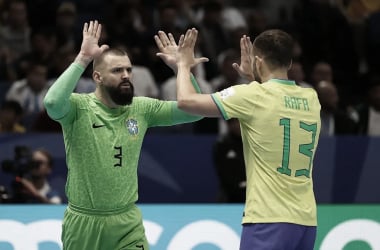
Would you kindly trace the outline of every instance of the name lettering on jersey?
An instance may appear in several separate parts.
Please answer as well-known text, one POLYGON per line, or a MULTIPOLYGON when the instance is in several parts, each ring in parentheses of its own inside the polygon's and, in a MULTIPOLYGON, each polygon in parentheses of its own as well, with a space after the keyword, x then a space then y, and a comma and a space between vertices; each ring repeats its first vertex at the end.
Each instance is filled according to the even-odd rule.
POLYGON ((288 96, 284 96, 285 107, 288 108, 298 110, 302 110, 309 111, 309 107, 308 100, 305 98, 294 97, 288 96))
POLYGON ((126 122, 126 126, 128 130, 128 132, 132 135, 137 135, 139 131, 138 126, 138 124, 137 120, 133 119, 128 119, 126 122))

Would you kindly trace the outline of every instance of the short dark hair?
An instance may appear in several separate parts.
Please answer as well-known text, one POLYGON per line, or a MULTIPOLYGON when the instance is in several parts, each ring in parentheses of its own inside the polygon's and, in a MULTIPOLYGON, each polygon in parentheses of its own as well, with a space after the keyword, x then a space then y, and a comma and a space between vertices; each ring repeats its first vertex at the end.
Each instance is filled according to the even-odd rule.
POLYGON ((117 48, 109 48, 103 51, 103 52, 98 58, 94 59, 93 63, 93 67, 94 71, 104 60, 104 57, 109 54, 120 56, 128 56, 128 53, 125 51, 121 49, 117 48))
POLYGON ((272 29, 263 32, 257 36, 253 43, 254 50, 257 55, 262 57, 266 62, 271 70, 284 67, 287 68, 289 67, 292 61, 293 54, 294 42, 293 38, 287 33, 281 30, 277 29, 272 29))

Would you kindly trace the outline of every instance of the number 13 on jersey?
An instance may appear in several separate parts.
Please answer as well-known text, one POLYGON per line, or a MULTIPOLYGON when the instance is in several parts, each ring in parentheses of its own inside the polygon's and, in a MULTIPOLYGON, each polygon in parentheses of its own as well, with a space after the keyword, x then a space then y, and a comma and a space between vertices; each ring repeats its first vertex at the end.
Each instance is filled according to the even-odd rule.
POLYGON ((291 120, 288 118, 281 118, 278 125, 283 126, 283 149, 282 162, 281 166, 277 168, 277 171, 288 176, 292 176, 291 166, 289 166, 289 162, 292 155, 290 154, 291 150, 291 143, 292 133, 299 133, 299 131, 294 131, 297 129, 304 130, 310 133, 310 137, 305 137, 305 144, 298 144, 298 153, 304 155, 309 158, 308 166, 305 166, 305 168, 296 170, 294 174, 295 177, 304 176, 310 178, 310 169, 312 164, 313 158, 313 151, 315 148, 315 140, 317 129, 317 123, 310 124, 300 121, 298 127, 291 128, 291 120))

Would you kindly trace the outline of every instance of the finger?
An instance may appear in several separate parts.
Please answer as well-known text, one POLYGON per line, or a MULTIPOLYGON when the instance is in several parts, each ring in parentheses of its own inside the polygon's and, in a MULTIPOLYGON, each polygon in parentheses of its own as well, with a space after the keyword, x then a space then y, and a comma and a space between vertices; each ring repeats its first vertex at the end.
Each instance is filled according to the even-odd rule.
POLYGON ((198 34, 198 31, 194 28, 193 27, 192 32, 191 47, 194 48, 195 46, 198 34))
POLYGON ((183 46, 184 40, 185 35, 183 34, 181 34, 178 44, 179 47, 183 46))
POLYGON ((161 31, 159 31, 158 34, 160 38, 162 43, 165 47, 165 45, 170 45, 170 43, 169 39, 166 34, 165 32, 161 31))
POLYGON ((99 25, 99 23, 96 19, 94 22, 94 26, 92 31, 92 35, 95 36, 96 36, 99 25))
POLYGON ((172 33, 167 34, 169 35, 169 38, 170 42, 172 45, 176 45, 176 42, 173 35, 172 34, 172 33))
POLYGON ((192 29, 190 29, 186 32, 188 33, 185 35, 185 41, 186 46, 192 46, 193 33, 192 29), (186 36, 187 35, 187 38, 186 36))
POLYGON ((88 35, 92 35, 92 31, 94 26, 94 22, 92 21, 90 21, 89 26, 87 31, 88 35))
POLYGON ((95 35, 97 39, 98 38, 99 39, 101 35, 102 25, 99 23, 97 27, 95 35))
POLYGON ((184 39, 184 41, 183 46, 187 46, 190 42, 191 36, 191 29, 188 29, 186 32, 184 39))
POLYGON ((87 34, 88 28, 88 24, 87 21, 84 25, 83 30, 83 35, 87 34))
POLYGON ((155 34, 154 39, 159 50, 162 51, 164 47, 160 38, 157 34, 156 36, 155 34))

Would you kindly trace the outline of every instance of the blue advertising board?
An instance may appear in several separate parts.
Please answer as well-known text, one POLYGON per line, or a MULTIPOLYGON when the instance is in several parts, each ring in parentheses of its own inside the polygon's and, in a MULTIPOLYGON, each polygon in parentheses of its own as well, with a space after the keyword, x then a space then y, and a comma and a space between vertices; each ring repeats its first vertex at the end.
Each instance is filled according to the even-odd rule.
MULTIPOLYGON (((142 210, 147 237, 152 250, 237 250, 239 246, 239 241, 241 229, 241 218, 243 210, 243 205, 205 204, 180 205, 176 204, 158 204, 154 205, 140 204, 142 210)), ((321 205, 318 209, 318 229, 315 250, 380 250, 380 205, 358 205, 354 206, 342 205, 337 206, 321 205)), ((60 240, 62 217, 66 206, 56 205, 0 205, 0 250, 62 250, 62 245, 60 240)))

